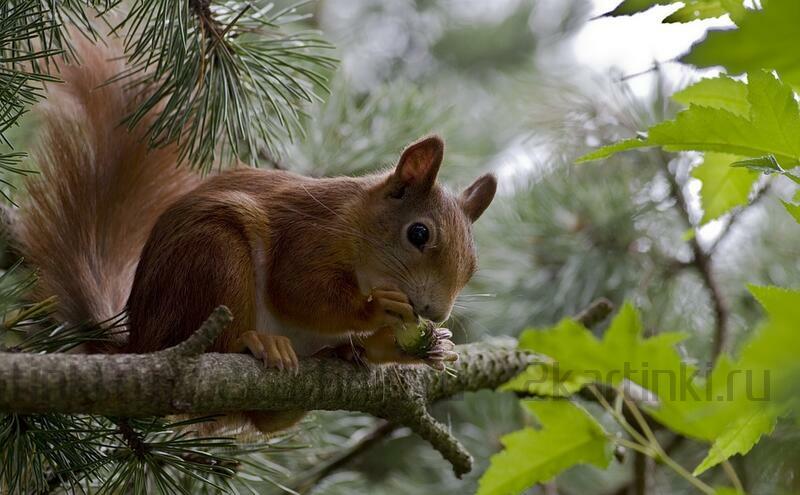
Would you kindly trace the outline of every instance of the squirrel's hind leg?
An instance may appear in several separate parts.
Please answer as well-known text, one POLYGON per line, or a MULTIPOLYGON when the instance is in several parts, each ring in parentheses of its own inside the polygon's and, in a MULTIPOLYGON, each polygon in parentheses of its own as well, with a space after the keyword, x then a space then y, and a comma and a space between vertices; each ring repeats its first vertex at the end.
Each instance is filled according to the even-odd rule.
POLYGON ((251 411, 243 413, 257 430, 264 434, 268 434, 287 429, 295 424, 305 416, 306 411, 288 411, 251 411))
MULTIPOLYGON (((291 427, 303 418, 306 413, 302 411, 245 411, 236 413, 227 413, 217 417, 212 421, 204 422, 194 426, 199 435, 235 435, 249 441, 251 435, 260 433, 266 435, 273 434, 291 427)), ((180 419, 187 419, 192 416, 184 416, 180 419)))

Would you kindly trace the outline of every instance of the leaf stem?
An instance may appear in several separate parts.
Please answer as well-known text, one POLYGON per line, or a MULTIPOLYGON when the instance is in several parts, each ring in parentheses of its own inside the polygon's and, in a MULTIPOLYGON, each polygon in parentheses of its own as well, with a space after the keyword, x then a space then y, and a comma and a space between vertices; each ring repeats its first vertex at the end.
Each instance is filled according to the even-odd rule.
POLYGON ((722 462, 722 466, 727 476, 730 480, 736 490, 742 493, 745 493, 744 485, 743 484, 730 461, 726 459, 722 462))
POLYGON ((609 434, 608 439, 616 444, 643 454, 649 457, 654 458, 655 456, 653 452, 647 448, 638 443, 634 442, 609 434))
POLYGON ((599 392, 593 384, 589 388, 603 408, 614 417, 618 424, 624 428, 637 442, 633 442, 609 435, 611 440, 624 447, 630 448, 664 464, 685 479, 703 493, 707 495, 712 495, 716 493, 713 488, 689 472, 669 456, 661 446, 638 407, 630 400, 622 398, 647 439, 631 425, 620 411, 616 410, 599 392))
POLYGON ((645 438, 629 424, 622 414, 614 408, 608 402, 597 389, 594 385, 589 385, 587 388, 593 393, 597 400, 601 405, 618 423, 621 426, 641 445, 646 445, 650 442, 645 438))
MULTIPOLYGON (((650 443, 657 448, 659 452, 664 452, 664 451, 655 435, 637 406, 631 401, 623 396, 623 400, 628 409, 634 417, 638 425, 650 443)), ((622 395, 621 391, 617 392, 622 395)))

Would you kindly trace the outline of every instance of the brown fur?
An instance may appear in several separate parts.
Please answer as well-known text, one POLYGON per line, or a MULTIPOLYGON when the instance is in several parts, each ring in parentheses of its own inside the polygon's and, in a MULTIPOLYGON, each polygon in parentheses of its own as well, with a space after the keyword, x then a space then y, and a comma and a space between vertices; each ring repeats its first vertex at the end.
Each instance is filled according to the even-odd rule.
POLYGON ((134 97, 119 83, 100 86, 124 68, 121 62, 108 61, 119 53, 76 37, 75 42, 82 59, 82 66, 67 65, 59 72, 64 84, 53 84, 48 89, 48 100, 39 108, 42 125, 40 142, 33 155, 42 173, 27 182, 28 196, 23 204, 17 237, 27 261, 40 269, 39 296, 57 295, 60 303, 58 316, 65 321, 75 323, 103 321, 121 312, 125 306, 141 250, 157 217, 178 196, 194 187, 196 180, 186 167, 177 167, 173 146, 149 152, 141 128, 131 133, 119 123, 135 104, 134 97))
MULTIPOLYGON (((284 172, 237 168, 200 181, 177 164, 173 147, 148 152, 141 130, 130 132, 116 125, 135 102, 119 84, 97 87, 122 69, 103 48, 82 45, 83 66, 64 69, 65 86, 53 89, 45 115, 44 139, 37 154, 43 175, 29 184, 30 199, 23 209, 22 248, 41 271, 41 293, 59 295, 65 321, 99 321, 120 312, 127 302, 130 332, 126 352, 145 353, 175 345, 194 332, 217 305, 228 305, 235 320, 213 346, 212 351, 241 352, 243 333, 255 331, 297 338, 293 332, 311 336, 312 344, 338 338, 358 339, 372 362, 410 362, 396 347, 391 329, 386 327, 386 310, 369 293, 374 289, 387 288, 402 295, 418 314, 436 320, 446 319, 455 298, 477 267, 470 225, 493 199, 495 184, 493 176, 483 177, 457 198, 435 183, 444 150, 441 139, 429 136, 405 149, 395 170, 366 177, 315 179, 284 172), (430 241, 421 249, 407 241, 407 226, 419 221, 430 229, 430 241), (278 328, 256 328, 269 320, 278 328)), ((300 418, 301 412, 244 413, 262 432, 282 428, 300 418)))
POLYGON ((255 329, 254 287, 251 251, 252 239, 261 238, 266 246, 267 306, 285 322, 311 328, 320 333, 345 334, 378 330, 371 327, 374 308, 358 285, 356 270, 367 268, 378 272, 413 298, 412 280, 402 280, 387 258, 399 251, 412 249, 397 247, 404 224, 421 215, 434 221, 436 243, 425 255, 406 263, 411 271, 406 276, 425 286, 436 285, 441 300, 439 314, 448 312, 456 295, 475 270, 475 257, 469 222, 455 198, 436 186, 417 198, 412 190, 405 201, 385 198, 394 178, 391 173, 359 178, 312 179, 287 172, 240 168, 214 176, 170 207, 158 221, 144 249, 136 275, 129 304, 131 331, 129 352, 147 352, 177 344, 195 331, 217 305, 226 304, 237 318, 225 334, 214 346, 214 350, 226 352, 241 333, 255 329))

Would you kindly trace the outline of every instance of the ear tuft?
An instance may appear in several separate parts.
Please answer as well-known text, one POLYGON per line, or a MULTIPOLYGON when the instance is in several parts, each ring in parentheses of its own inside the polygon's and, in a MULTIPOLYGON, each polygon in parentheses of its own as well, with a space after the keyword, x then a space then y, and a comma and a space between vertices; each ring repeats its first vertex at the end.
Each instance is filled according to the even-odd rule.
POLYGON ((417 187, 428 190, 435 182, 437 174, 443 159, 444 149, 444 142, 439 136, 434 135, 423 138, 409 145, 403 152, 400 158, 393 177, 405 187, 417 187))
POLYGON ((459 202, 464 213, 474 222, 479 218, 492 201, 497 189, 497 179, 493 174, 489 173, 482 176, 475 180, 467 189, 463 191, 459 198, 459 202))

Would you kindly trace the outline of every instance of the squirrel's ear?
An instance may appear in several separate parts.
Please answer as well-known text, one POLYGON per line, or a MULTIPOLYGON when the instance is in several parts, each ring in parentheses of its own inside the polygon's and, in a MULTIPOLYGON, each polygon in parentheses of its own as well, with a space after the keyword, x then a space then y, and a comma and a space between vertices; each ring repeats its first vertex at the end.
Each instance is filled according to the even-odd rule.
POLYGON ((444 141, 436 135, 423 138, 411 144, 403 151, 393 176, 393 180, 405 187, 419 188, 426 190, 433 186, 440 166, 442 162, 444 150, 444 141))
POLYGON ((485 174, 474 181, 467 189, 463 191, 459 198, 459 203, 462 209, 472 222, 476 221, 490 204, 495 194, 497 187, 497 178, 492 174, 485 174))

